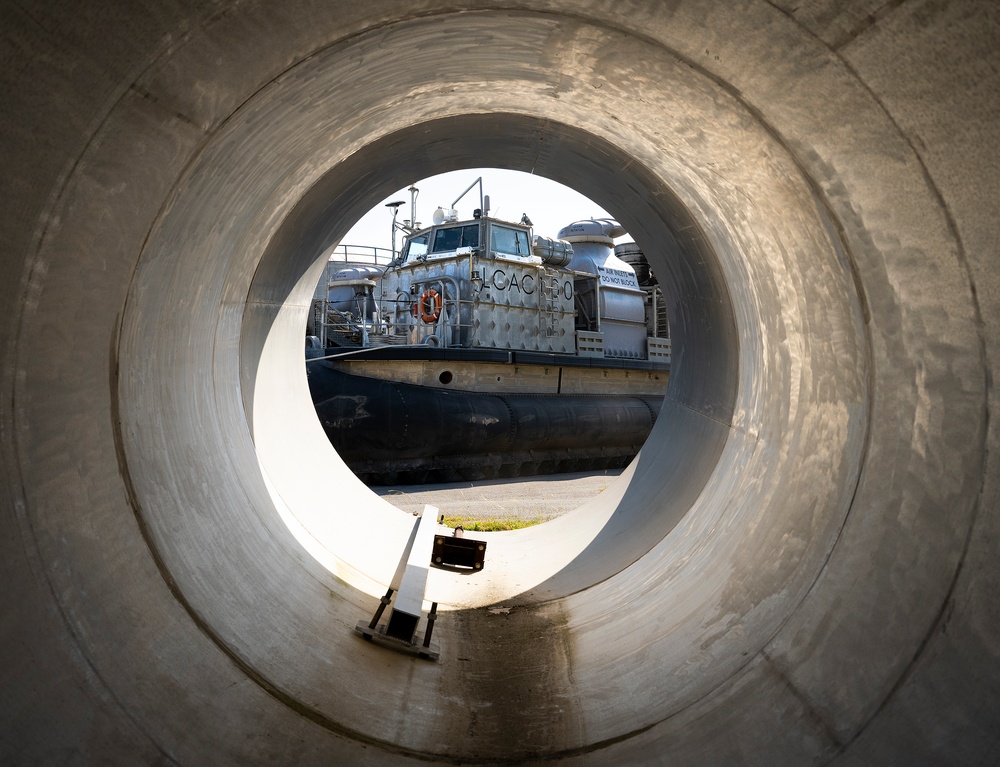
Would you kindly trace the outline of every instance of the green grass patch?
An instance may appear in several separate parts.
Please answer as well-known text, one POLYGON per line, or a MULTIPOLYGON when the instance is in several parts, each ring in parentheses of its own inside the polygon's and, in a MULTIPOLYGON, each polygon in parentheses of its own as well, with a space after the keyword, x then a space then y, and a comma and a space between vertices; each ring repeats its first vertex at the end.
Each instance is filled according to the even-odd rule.
POLYGON ((537 525, 548 520, 544 517, 521 518, 521 517, 475 519, 453 516, 445 516, 442 521, 445 526, 453 528, 461 526, 464 530, 472 532, 495 532, 519 529, 537 525))

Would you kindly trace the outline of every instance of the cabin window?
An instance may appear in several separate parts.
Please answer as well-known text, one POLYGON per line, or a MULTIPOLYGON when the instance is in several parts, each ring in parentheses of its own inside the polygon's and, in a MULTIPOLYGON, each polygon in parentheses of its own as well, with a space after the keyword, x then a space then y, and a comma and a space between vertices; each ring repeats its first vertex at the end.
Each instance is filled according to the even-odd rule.
POLYGON ((403 252, 403 261, 420 256, 427 254, 428 234, 423 234, 409 239, 403 252))
POLYGON ((491 247, 493 252, 512 255, 525 256, 531 255, 528 240, 527 232, 503 226, 493 225, 491 229, 491 247))
POLYGON ((440 229, 436 231, 432 249, 433 253, 452 251, 464 247, 479 248, 479 223, 440 229))

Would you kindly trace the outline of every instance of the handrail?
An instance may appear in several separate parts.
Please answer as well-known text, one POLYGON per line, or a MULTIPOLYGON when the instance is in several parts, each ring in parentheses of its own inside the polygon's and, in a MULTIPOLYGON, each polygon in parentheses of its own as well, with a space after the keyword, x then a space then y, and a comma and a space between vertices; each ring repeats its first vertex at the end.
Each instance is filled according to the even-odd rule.
POLYGON ((330 252, 328 260, 337 262, 352 263, 367 263, 375 265, 385 265, 392 261, 396 255, 392 249, 365 245, 339 244, 330 252))

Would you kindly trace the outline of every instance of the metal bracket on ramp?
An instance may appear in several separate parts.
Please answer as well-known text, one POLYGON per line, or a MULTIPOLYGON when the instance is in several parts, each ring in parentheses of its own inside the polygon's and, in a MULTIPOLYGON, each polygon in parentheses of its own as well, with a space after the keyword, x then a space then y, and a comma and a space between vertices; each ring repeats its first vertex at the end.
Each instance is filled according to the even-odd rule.
POLYGON ((440 652, 439 646, 431 640, 437 613, 438 602, 432 602, 423 634, 418 631, 426 589, 428 572, 431 566, 461 572, 478 572, 483 568, 486 542, 462 538, 458 530, 454 537, 438 536, 435 531, 438 508, 427 505, 417 519, 390 585, 371 620, 358 622, 355 631, 364 638, 390 649, 430 659, 438 659, 440 652), (394 603, 385 622, 380 622, 387 607, 391 605, 395 595, 394 603))

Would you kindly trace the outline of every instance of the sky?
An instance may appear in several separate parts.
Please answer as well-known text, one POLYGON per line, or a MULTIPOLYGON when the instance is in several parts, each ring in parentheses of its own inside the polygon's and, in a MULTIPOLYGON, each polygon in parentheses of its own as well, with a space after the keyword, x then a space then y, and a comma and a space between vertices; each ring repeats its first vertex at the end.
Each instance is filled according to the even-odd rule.
MULTIPOLYGON (((448 208, 462 192, 480 176, 483 180, 483 192, 490 197, 490 216, 516 222, 526 213, 534 225, 534 235, 554 238, 560 229, 574 221, 613 216, 588 198, 565 186, 545 178, 516 171, 486 168, 450 172, 415 181, 415 185, 420 190, 417 199, 417 218, 423 227, 431 224, 434 210, 438 207, 448 208)), ((366 245, 387 248, 391 246, 392 211, 384 206, 391 201, 403 201, 397 219, 400 223, 410 217, 410 194, 405 187, 378 204, 357 222, 341 242, 352 245, 366 245)), ((478 184, 457 203, 459 221, 471 218, 474 209, 480 207, 478 184)), ((402 245, 402 233, 397 235, 397 249, 402 245)))

